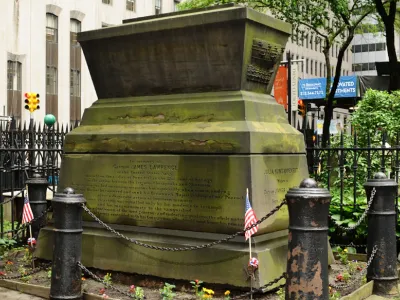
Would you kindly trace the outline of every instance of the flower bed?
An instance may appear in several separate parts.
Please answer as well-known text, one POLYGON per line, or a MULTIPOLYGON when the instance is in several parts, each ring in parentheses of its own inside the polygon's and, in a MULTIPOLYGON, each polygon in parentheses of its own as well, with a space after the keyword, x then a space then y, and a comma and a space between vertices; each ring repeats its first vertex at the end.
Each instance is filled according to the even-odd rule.
MULTIPOLYGON (((106 298, 111 299, 144 299, 161 299, 165 300, 172 299, 182 300, 187 299, 229 299, 233 296, 239 295, 249 291, 249 289, 239 289, 222 285, 208 284, 196 279, 191 281, 175 280, 170 279, 166 280, 161 278, 116 272, 108 272, 90 269, 93 273, 103 279, 105 284, 96 281, 84 275, 82 277, 82 285, 83 291, 89 294, 96 295, 98 299, 106 298), (119 289, 129 295, 124 295, 106 286, 111 285, 119 289)), ((330 288, 331 295, 331 299, 339 299, 359 288, 365 281, 362 275, 366 262, 350 261, 347 252, 343 249, 338 255, 338 259, 332 266, 329 272, 329 279, 331 284, 336 285, 348 285, 347 287, 338 289, 330 288)), ((4 276, 19 275, 23 278, 16 280, 22 283, 50 288, 51 270, 49 267, 35 274, 24 276, 27 272, 31 269, 31 256, 29 250, 19 248, 10 251, 4 254, 0 263, 0 274, 4 276)), ((284 292, 281 290, 259 295, 254 295, 253 299, 264 299, 277 300, 284 299, 284 292)), ((26 293, 38 294, 34 290, 30 291, 28 286, 24 285, 22 291, 26 293)), ((6 287, 12 288, 9 282, 6 287)), ((242 299, 248 299, 247 296, 242 299)), ((351 297, 356 300, 357 298, 351 297)))

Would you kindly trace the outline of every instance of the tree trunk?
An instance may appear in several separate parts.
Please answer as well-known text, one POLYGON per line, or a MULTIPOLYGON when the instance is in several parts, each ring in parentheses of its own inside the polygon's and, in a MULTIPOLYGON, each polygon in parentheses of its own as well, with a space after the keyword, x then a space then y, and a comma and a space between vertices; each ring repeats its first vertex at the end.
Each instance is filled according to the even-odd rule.
MULTIPOLYGON (((333 104, 335 93, 337 89, 339 83, 342 64, 345 52, 349 46, 354 36, 354 29, 350 29, 347 38, 340 48, 337 60, 336 69, 335 75, 333 83, 332 88, 327 95, 327 102, 324 111, 323 135, 322 138, 322 147, 326 147, 328 140, 329 142, 330 134, 329 130, 331 121, 333 114, 333 104)), ((329 57, 329 51, 328 53, 329 57)), ((328 85, 328 79, 327 82, 328 85)), ((328 86, 327 89, 328 91, 328 86)))
POLYGON ((389 88, 388 87, 389 92, 400 89, 400 72, 398 69, 398 63, 395 46, 395 19, 397 11, 397 6, 398 0, 392 0, 389 5, 389 10, 387 11, 382 0, 374 0, 377 11, 380 16, 385 27, 387 51, 389 59, 389 73, 390 77, 389 88))
POLYGON ((398 63, 395 45, 395 34, 394 23, 389 22, 385 24, 386 38, 387 50, 389 61, 389 73, 390 77, 389 82, 389 92, 395 91, 400 89, 400 82, 399 78, 400 76, 398 68, 398 63))

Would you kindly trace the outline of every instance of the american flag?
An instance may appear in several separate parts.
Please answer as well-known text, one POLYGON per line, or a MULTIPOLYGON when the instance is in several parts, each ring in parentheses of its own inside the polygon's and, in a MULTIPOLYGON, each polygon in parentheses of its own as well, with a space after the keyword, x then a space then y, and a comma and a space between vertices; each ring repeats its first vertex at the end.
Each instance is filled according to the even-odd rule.
MULTIPOLYGON (((245 225, 244 227, 246 228, 257 222, 257 219, 255 214, 250 204, 248 192, 248 190, 247 189, 246 196, 246 204, 245 221, 245 225)), ((245 232, 245 238, 246 240, 258 231, 258 225, 245 232)))
POLYGON ((26 195, 24 199, 23 213, 22 216, 22 224, 27 223, 29 223, 33 218, 33 214, 30 206, 28 196, 26 192, 26 195))

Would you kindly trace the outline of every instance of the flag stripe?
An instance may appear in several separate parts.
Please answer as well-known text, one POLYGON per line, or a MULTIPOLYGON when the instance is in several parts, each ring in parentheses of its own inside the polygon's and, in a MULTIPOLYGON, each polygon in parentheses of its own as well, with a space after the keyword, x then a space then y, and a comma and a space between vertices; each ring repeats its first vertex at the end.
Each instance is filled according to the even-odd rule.
MULTIPOLYGON (((245 223, 245 229, 258 222, 255 214, 250 204, 249 198, 247 192, 246 195, 246 204, 245 223)), ((245 238, 246 240, 258 231, 258 224, 251 229, 246 231, 245 234, 245 238)))
POLYGON ((32 221, 34 217, 33 218, 33 213, 31 209, 28 197, 28 195, 26 195, 24 199, 23 213, 22 216, 22 224, 28 223, 32 221))

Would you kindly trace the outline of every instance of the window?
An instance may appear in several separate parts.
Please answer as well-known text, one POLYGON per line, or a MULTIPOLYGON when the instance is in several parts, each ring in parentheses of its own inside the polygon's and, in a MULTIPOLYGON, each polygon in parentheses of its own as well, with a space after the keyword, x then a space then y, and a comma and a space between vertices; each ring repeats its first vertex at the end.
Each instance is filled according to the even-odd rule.
POLYGON ((309 63, 309 59, 307 57, 306 62, 306 71, 307 75, 309 71, 309 65, 308 67, 309 63))
POLYGON ((348 59, 349 51, 347 48, 346 53, 346 60, 348 63, 348 59))
POLYGON ((318 63, 319 62, 315 61, 315 75, 317 76, 318 75, 317 72, 318 63))
POLYGON ((126 10, 133 11, 135 11, 136 10, 135 1, 136 0, 126 0, 126 10))
POLYGON ((325 63, 323 68, 324 72, 324 77, 327 76, 327 72, 326 65, 325 63))
POLYGON ((364 44, 362 45, 361 46, 361 52, 368 52, 368 48, 369 48, 368 44, 364 44))
POLYGON ((306 44, 306 48, 308 48, 309 44, 308 35, 308 33, 305 37, 306 44))
POLYGON ((71 19, 70 22, 70 31, 71 45, 77 46, 79 45, 77 41, 77 35, 80 31, 81 33, 81 22, 75 19, 71 19))
POLYGON ((81 95, 81 91, 80 82, 81 84, 80 75, 80 71, 71 69, 70 72, 70 96, 75 97, 80 97, 81 95))
POLYGON ((58 17, 52 14, 48 13, 46 15, 46 38, 47 42, 57 43, 58 39, 58 17))
POLYGON ((22 89, 21 74, 21 63, 16 61, 12 61, 10 60, 8 61, 7 62, 7 90, 21 91, 22 89))
POLYGON ((313 35, 311 35, 310 42, 310 49, 313 50, 313 35))
POLYGON ((46 71, 46 93, 49 94, 56 95, 57 93, 57 68, 53 67, 47 66, 46 71))
POLYGON ((386 50, 386 44, 384 43, 375 43, 371 44, 367 44, 353 45, 352 48, 353 53, 367 52, 384 51, 386 50))
POLYGON ((155 0, 155 15, 157 15, 161 14, 162 10, 161 4, 161 0, 155 0))
POLYGON ((301 60, 302 58, 301 68, 301 72, 304 72, 304 58, 302 55, 301 60))
POLYGON ((319 70, 319 76, 322 77, 322 64, 320 61, 319 70))
POLYGON ((376 51, 385 51, 386 49, 386 44, 384 43, 377 43, 376 46, 376 51))
POLYGON ((310 67, 310 74, 313 75, 313 64, 314 64, 313 60, 311 60, 310 67))
POLYGON ((113 4, 112 1, 114 0, 102 0, 103 5, 104 4, 111 5, 113 4))

